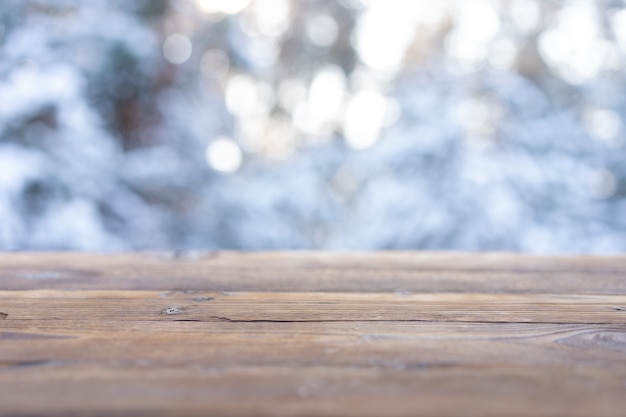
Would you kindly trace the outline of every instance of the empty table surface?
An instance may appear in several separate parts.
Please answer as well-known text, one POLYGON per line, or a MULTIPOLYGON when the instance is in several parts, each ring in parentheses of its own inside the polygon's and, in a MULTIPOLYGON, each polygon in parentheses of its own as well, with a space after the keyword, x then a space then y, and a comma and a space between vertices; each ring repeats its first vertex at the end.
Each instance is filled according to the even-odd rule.
POLYGON ((0 255, 0 416, 53 415, 344 416, 626 416, 626 256, 585 256, 535 257, 527 255, 399 252, 347 253, 306 252, 238 253, 232 251, 128 254, 10 253, 0 255))

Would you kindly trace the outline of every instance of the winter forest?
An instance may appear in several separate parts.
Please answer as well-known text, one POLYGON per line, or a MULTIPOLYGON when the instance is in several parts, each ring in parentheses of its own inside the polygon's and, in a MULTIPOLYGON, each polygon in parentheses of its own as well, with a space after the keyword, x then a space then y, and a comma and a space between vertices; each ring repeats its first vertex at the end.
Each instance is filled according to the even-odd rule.
POLYGON ((329 249, 399 249, 507 251, 542 253, 606 253, 626 251, 626 1, 608 0, 333 0, 0 0, 0 250, 12 250, 329 249))

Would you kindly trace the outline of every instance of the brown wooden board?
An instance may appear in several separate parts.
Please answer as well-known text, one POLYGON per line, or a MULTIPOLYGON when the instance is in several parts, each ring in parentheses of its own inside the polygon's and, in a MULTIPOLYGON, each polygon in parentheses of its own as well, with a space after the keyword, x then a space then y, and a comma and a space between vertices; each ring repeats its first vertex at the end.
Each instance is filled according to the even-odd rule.
POLYGON ((222 416, 626 416, 626 256, 595 257, 585 256, 546 257, 506 254, 419 253, 403 252, 379 253, 223 253, 131 254, 53 254, 11 253, 0 255, 0 416, 71 415, 222 416))

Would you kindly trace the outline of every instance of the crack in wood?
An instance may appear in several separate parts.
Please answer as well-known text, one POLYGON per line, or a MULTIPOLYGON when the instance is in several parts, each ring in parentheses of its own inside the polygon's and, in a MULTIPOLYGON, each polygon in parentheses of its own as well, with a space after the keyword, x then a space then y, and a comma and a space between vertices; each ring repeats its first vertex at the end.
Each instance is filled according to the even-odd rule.
MULTIPOLYGON (((451 320, 412 319, 314 319, 308 320, 286 319, 235 319, 224 316, 211 316, 210 318, 218 321, 232 323, 324 323, 431 323, 435 324, 440 323, 487 324, 505 324, 534 325, 538 324, 557 325, 609 325, 612 323, 579 323, 548 321, 535 322, 517 321, 473 321, 451 320)), ((201 322, 210 322, 206 320, 194 320, 201 322)), ((177 321, 192 321, 190 320, 174 320, 177 321)))
POLYGON ((405 319, 399 320, 353 319, 319 319, 305 320, 283 319, 234 319, 223 316, 211 316, 211 318, 220 321, 234 323, 326 323, 349 322, 430 322, 433 320, 405 319))
POLYGON ((5 319, 9 316, 8 315, 7 313, 0 312, 0 320, 5 319))
MULTIPOLYGON (((497 320, 460 320, 412 319, 325 319, 305 320, 283 319, 231 319, 227 317, 212 316, 205 319, 180 319, 166 320, 169 322, 175 322, 190 321, 205 323, 225 322, 234 323, 391 323, 420 323, 443 324, 453 324, 472 325, 476 324, 491 325, 526 325, 530 326, 537 325, 608 326, 614 325, 617 323, 604 321, 553 321, 537 320, 533 321, 497 320)), ((26 323, 30 322, 34 323, 50 321, 56 321, 60 323, 65 321, 74 322, 88 322, 92 319, 78 317, 70 320, 66 319, 46 318, 20 318, 15 320, 26 323)), ((148 318, 140 320, 130 320, 133 322, 163 322, 163 319, 153 319, 148 318)), ((118 321, 121 323, 127 323, 130 321, 118 321)))

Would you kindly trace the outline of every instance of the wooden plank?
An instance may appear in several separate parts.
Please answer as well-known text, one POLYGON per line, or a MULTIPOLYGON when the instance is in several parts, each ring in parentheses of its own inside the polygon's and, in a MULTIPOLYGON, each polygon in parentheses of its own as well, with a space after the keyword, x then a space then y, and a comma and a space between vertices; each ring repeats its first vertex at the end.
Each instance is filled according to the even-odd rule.
POLYGON ((387 253, 377 254, 272 253, 248 254, 159 254, 6 254, 0 256, 0 416, 67 415, 384 416, 623 416, 626 404, 626 267, 625 257, 538 257, 503 255, 387 253))
POLYGON ((287 364, 292 367, 322 366, 348 368, 413 369, 448 368, 457 366, 474 367, 501 365, 516 367, 565 367, 577 365, 587 368, 607 369, 615 367, 626 371, 626 356, 624 352, 625 325, 486 324, 480 323, 373 323, 369 322, 293 323, 261 323, 137 322, 126 325, 122 322, 105 322, 95 327, 91 323, 71 322, 68 326, 35 324, 30 321, 6 322, 0 335, 3 346, 1 368, 18 368, 23 365, 48 367, 76 365, 115 364, 122 366, 172 366, 190 368, 197 366, 225 369, 245 365, 278 367, 287 364))
POLYGON ((626 295, 626 255, 597 257, 579 256, 534 257, 529 255, 396 252, 331 254, 310 252, 248 253, 212 252, 208 253, 116 254, 36 254, 20 253, 0 254, 0 289, 9 290, 50 289, 177 290, 228 291, 256 291, 403 292, 443 292, 589 294, 626 295))
POLYGON ((280 322, 335 321, 416 321, 576 323, 620 324, 626 322, 626 296, 593 295, 583 296, 540 294, 478 294, 438 293, 416 294, 362 293, 292 292, 272 293, 264 292, 210 293, 107 291, 0 291, 0 305, 6 319, 55 320, 83 319, 88 320, 174 320, 250 322, 276 321, 280 322))

